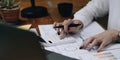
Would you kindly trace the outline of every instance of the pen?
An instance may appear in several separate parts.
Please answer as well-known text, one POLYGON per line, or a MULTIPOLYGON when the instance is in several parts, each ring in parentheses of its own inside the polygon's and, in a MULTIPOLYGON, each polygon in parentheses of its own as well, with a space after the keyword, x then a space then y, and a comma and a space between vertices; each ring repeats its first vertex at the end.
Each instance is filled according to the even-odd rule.
POLYGON ((84 42, 84 39, 81 35, 80 37, 84 42))
MULTIPOLYGON (((81 35, 80 37, 84 42, 84 39, 81 35)), ((79 49, 82 49, 83 48, 83 44, 82 47, 81 45, 79 49)))
MULTIPOLYGON (((71 24, 67 27, 76 27, 82 24, 71 24)), ((62 25, 58 25, 60 26, 56 26, 53 28, 64 28, 64 26, 62 25)))

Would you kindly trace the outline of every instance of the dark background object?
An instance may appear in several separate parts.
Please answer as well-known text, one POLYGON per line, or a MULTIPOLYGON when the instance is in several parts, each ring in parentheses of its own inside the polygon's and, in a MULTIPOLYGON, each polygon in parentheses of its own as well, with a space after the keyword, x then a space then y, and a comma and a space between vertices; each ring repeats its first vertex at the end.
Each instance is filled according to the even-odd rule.
POLYGON ((1 26, 0 31, 1 31, 0 36, 0 60, 77 60, 66 56, 64 56, 60 54, 45 50, 44 49, 44 48, 40 43, 41 40, 44 40, 40 37, 36 36, 36 34, 32 32, 26 30, 22 30, 14 27, 15 26, 11 26, 6 24, 0 24, 0 28, 1 26))
POLYGON ((21 16, 27 18, 38 18, 43 17, 48 15, 48 13, 47 8, 40 6, 35 6, 35 0, 30 0, 31 2, 31 7, 28 7, 22 10, 21 12, 21 16))
POLYGON ((36 36, 36 34, 32 32, 30 32, 26 30, 24 30, 18 29, 9 25, 5 24, 0 24, 0 28, 1 26, 0 31, 1 31, 0 36, 0 60, 46 60, 45 53, 44 49, 42 49, 40 43, 39 45, 39 41, 42 39, 40 37, 36 36))
POLYGON ((59 3, 58 6, 58 10, 61 16, 66 17, 70 17, 72 15, 73 5, 72 3, 68 3, 64 2, 65 3, 59 3))

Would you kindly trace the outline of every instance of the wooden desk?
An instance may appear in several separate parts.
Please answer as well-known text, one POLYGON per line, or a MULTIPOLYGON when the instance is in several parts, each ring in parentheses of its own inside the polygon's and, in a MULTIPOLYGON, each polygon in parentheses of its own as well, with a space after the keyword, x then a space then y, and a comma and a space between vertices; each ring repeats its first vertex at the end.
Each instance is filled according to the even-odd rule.
MULTIPOLYGON (((69 2, 73 3, 73 13, 74 13, 84 6, 86 5, 89 0, 35 0, 36 7, 37 6, 42 6, 46 7, 49 13, 49 16, 42 17, 40 18, 36 18, 32 19, 33 21, 28 20, 30 19, 24 18, 20 16, 20 20, 24 21, 25 24, 32 24, 32 28, 37 28, 38 31, 38 26, 36 25, 45 24, 54 24, 52 23, 56 21, 57 22, 61 22, 65 20, 66 19, 71 18, 69 17, 68 17, 64 18, 66 17, 61 17, 59 13, 57 8, 57 4, 61 2, 69 2)), ((27 7, 30 7, 31 6, 30 1, 31 0, 21 0, 20 8, 21 10, 27 7)))

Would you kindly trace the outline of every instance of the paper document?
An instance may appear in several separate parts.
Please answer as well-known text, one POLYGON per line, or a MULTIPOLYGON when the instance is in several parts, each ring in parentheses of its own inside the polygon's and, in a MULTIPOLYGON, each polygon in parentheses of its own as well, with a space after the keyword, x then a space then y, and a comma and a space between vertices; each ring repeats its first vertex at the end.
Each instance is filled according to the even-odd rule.
POLYGON ((43 43, 44 46, 52 46, 64 44, 71 43, 77 42, 76 41, 81 39, 81 38, 85 39, 92 36, 102 32, 105 30, 96 22, 94 22, 92 23, 87 27, 82 29, 84 30, 80 30, 77 34, 73 35, 68 35, 63 39, 61 40, 59 36, 55 30, 53 29, 53 25, 52 24, 50 25, 39 25, 39 29, 41 34, 41 37, 48 43, 43 43))
POLYGON ((120 60, 120 44, 115 43, 115 44, 108 45, 108 46, 104 48, 102 52, 97 53, 93 53, 93 56, 98 59, 101 60, 120 60))
POLYGON ((119 60, 120 58, 120 51, 119 53, 120 49, 120 44, 113 44, 109 45, 105 48, 104 48, 102 52, 97 53, 95 49, 91 49, 91 51, 86 50, 84 49, 80 49, 80 47, 85 39, 100 33, 104 31, 104 29, 96 22, 94 22, 92 23, 86 27, 84 28, 76 34, 72 36, 67 37, 63 40, 60 40, 58 35, 55 33, 58 33, 54 30, 52 25, 39 25, 40 33, 41 31, 41 36, 48 44, 52 44, 57 43, 54 45, 52 45, 48 47, 49 46, 45 46, 45 49, 53 52, 59 53, 59 54, 67 56, 73 58, 80 60, 119 60), (53 42, 54 43, 50 43, 48 42, 49 40, 53 42), (65 44, 61 44, 60 41, 64 41, 62 42, 65 44), (73 40, 73 42, 71 43, 68 42, 71 41, 73 40), (64 42, 65 39, 66 42, 64 42))
POLYGON ((85 39, 93 36, 100 33, 106 31, 95 21, 93 22, 86 27, 84 28, 83 29, 80 33, 80 36, 84 38, 82 39, 85 39))
POLYGON ((45 49, 50 51, 55 52, 59 54, 67 56, 72 58, 84 60, 111 60, 109 59, 115 60, 119 60, 120 58, 120 51, 119 53, 120 49, 120 44, 113 44, 109 46, 102 50, 104 51, 97 53, 96 50, 92 50, 90 51, 83 49, 79 49, 81 44, 78 44, 81 42, 75 42, 77 43, 68 44, 53 46, 49 47, 45 47, 45 49))
POLYGON ((41 37, 47 42, 42 44, 45 46, 53 46, 63 44, 72 43, 76 41, 76 38, 70 35, 67 35, 66 38, 62 39, 60 39, 59 35, 57 33, 53 28, 53 27, 52 23, 51 25, 39 25, 39 29, 41 34, 41 37))

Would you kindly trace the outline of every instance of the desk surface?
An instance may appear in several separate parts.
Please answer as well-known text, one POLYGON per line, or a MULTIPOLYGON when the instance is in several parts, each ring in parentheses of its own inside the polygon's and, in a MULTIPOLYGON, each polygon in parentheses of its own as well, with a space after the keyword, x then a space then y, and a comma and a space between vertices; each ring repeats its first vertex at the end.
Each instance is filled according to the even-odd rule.
MULTIPOLYGON (((57 8, 57 4, 61 2, 69 2, 73 3, 73 13, 74 13, 87 4, 89 0, 35 0, 35 5, 38 6, 42 6, 47 8, 49 15, 44 17, 38 18, 31 19, 33 20, 31 22, 29 19, 21 17, 21 14, 20 16, 20 20, 24 21, 23 24, 32 24, 32 28, 37 28, 37 32, 38 30, 38 25, 43 24, 53 24, 53 22, 61 22, 65 20, 65 19, 72 18, 70 17, 62 17, 59 13, 57 8)), ((20 9, 21 10, 27 7, 30 7, 31 6, 30 1, 31 0, 21 0, 20 9)))
MULTIPOLYGON (((87 4, 88 0, 35 0, 35 5, 38 6, 43 6, 47 8, 49 15, 49 16, 38 18, 34 19, 37 21, 34 23, 39 24, 50 24, 56 21, 58 22, 62 22, 64 20, 69 18, 70 17, 63 18, 65 17, 61 17, 59 13, 57 8, 57 4, 61 2, 69 2, 73 3, 73 13, 77 11, 85 5, 87 4)), ((21 10, 27 7, 31 6, 30 1, 31 0, 21 0, 20 10, 21 8, 21 10)), ((28 23, 30 23, 29 20, 20 16, 20 19, 27 22, 28 23)))

